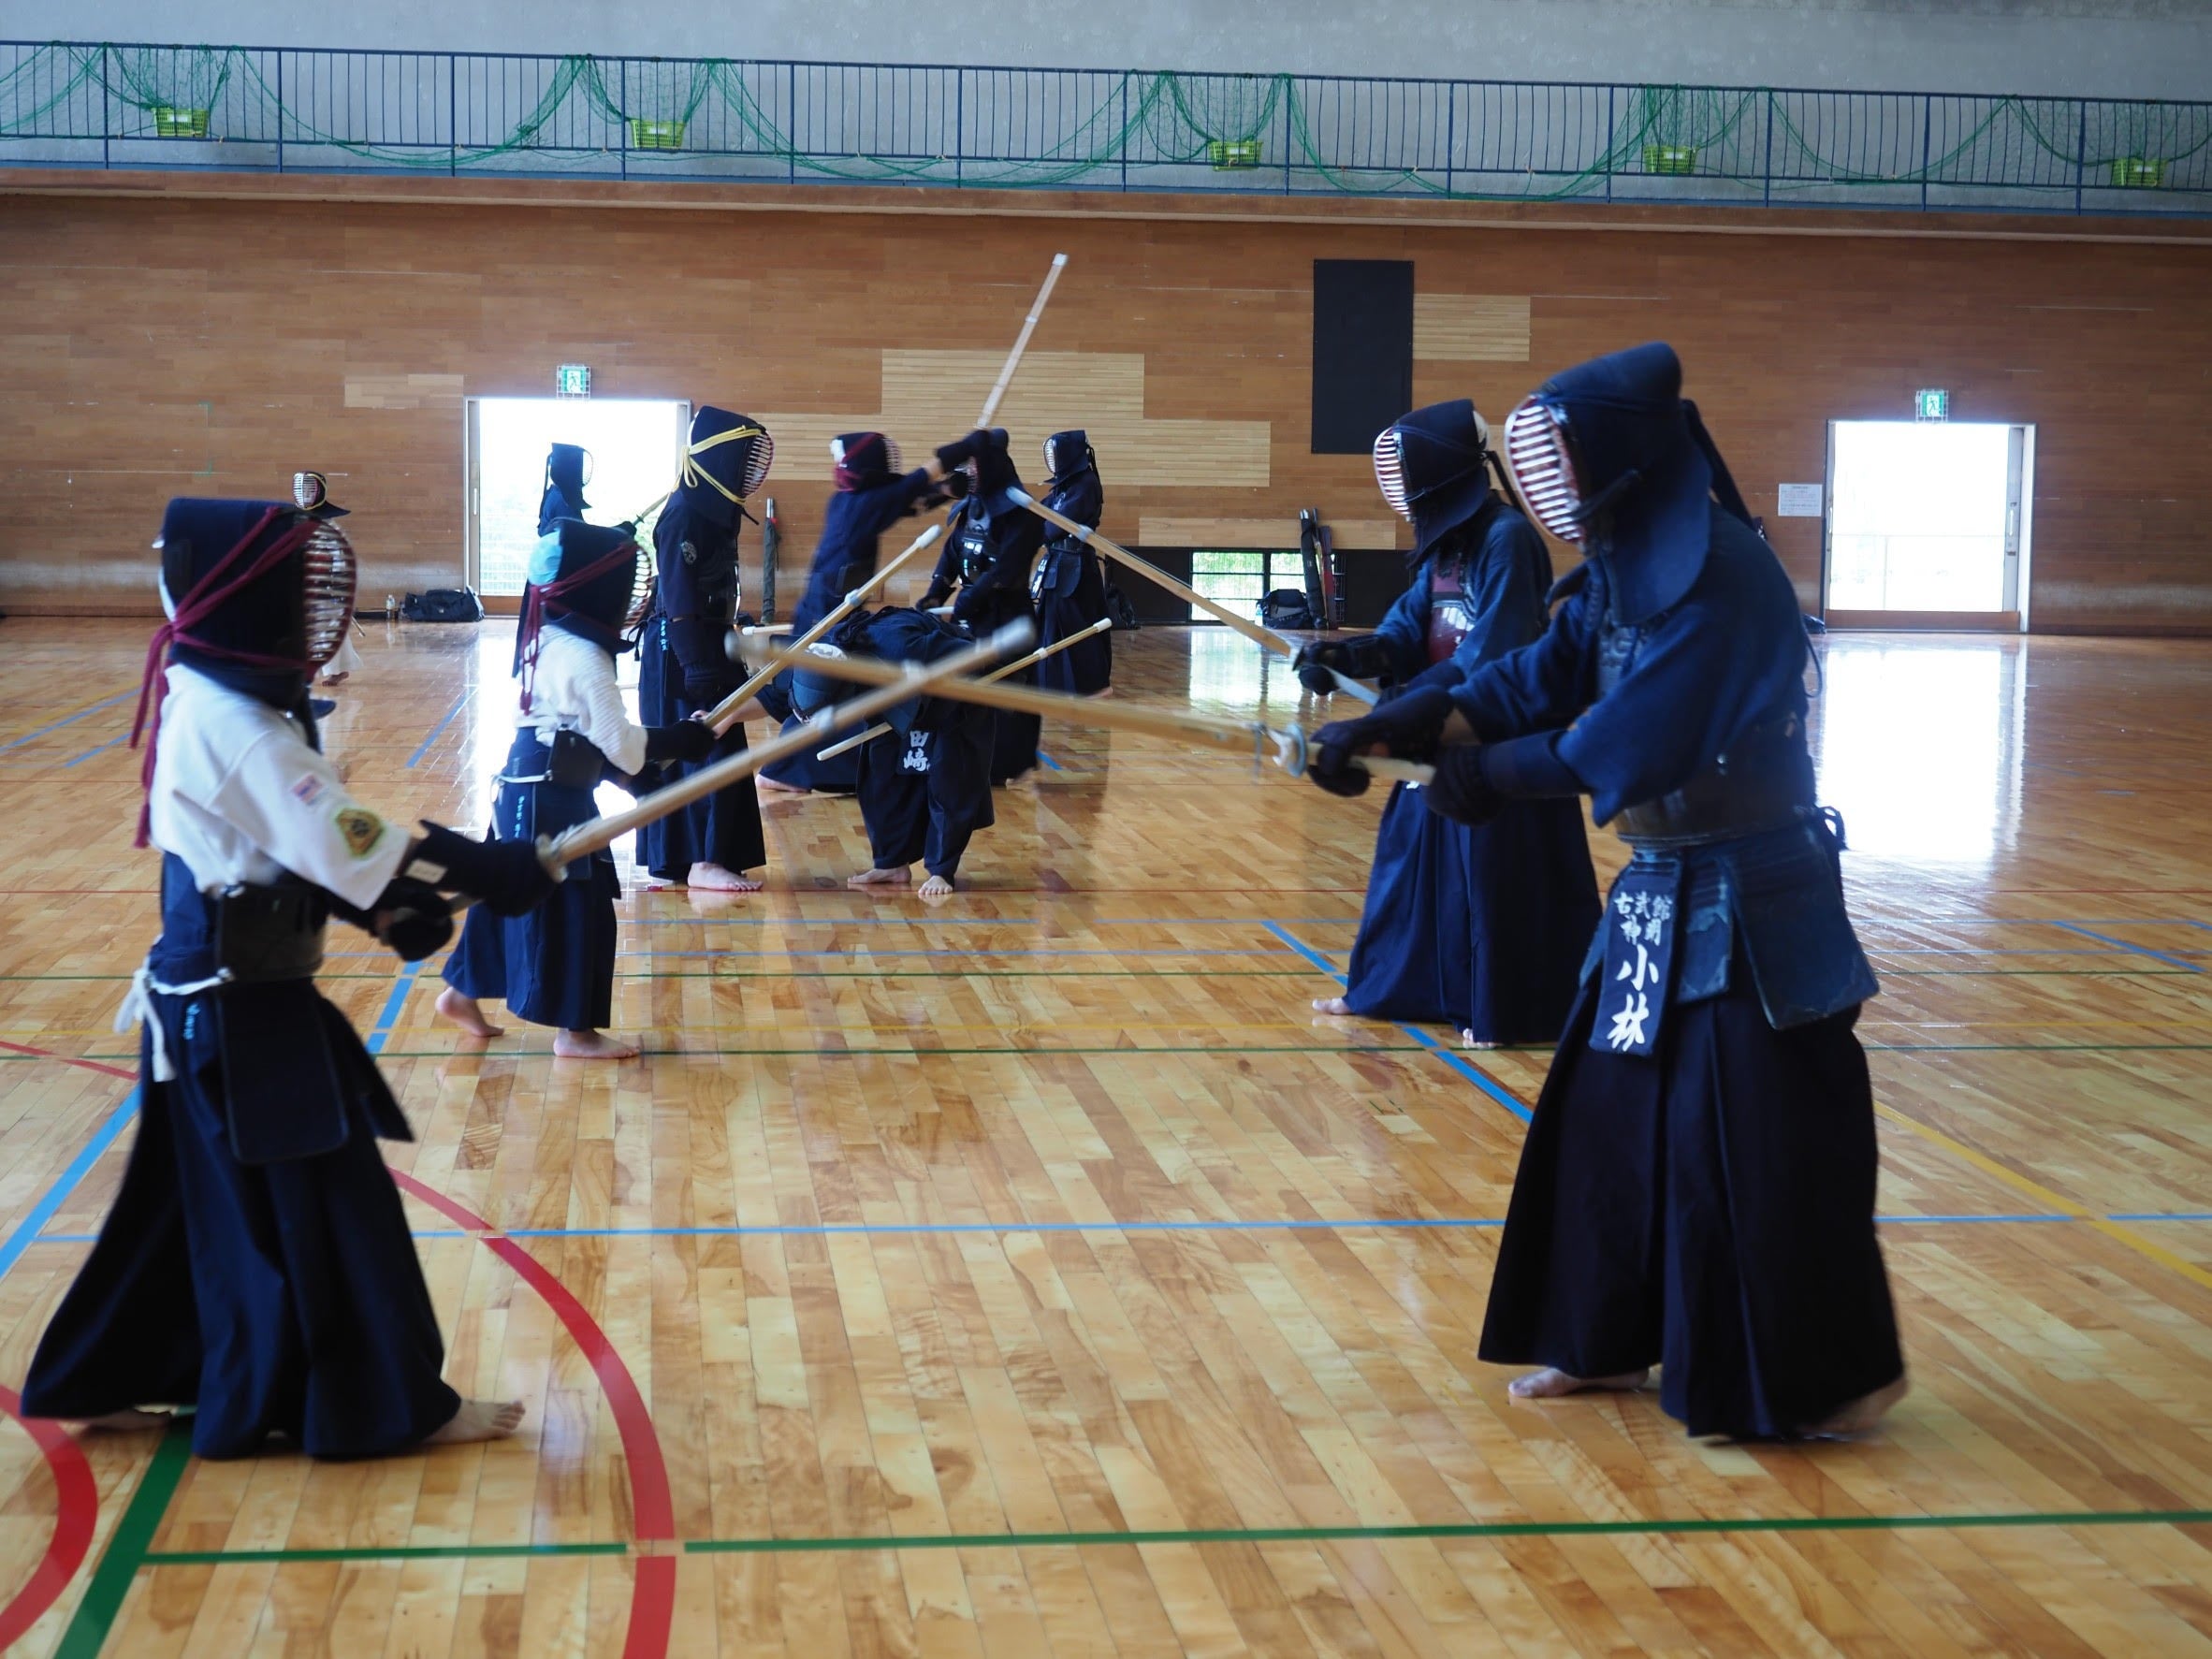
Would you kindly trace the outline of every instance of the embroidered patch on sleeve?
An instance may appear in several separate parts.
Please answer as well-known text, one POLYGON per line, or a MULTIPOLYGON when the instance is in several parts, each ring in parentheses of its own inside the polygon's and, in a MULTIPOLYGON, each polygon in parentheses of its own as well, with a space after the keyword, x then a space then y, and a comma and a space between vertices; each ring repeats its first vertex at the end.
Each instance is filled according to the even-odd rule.
POLYGON ((301 777, 291 786, 289 793, 304 807, 312 808, 325 795, 326 788, 323 779, 310 773, 301 777))
POLYGON ((349 851, 356 860, 366 858, 378 846, 386 832, 386 823, 373 813, 357 807, 348 806, 340 808, 334 815, 334 822, 349 851))

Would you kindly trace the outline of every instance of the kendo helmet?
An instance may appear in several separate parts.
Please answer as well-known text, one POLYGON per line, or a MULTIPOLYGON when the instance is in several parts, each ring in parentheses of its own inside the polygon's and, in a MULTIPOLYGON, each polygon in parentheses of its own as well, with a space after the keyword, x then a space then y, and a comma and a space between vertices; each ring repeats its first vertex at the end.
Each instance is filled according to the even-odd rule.
POLYGON ((330 501, 327 477, 321 472, 297 472, 294 476, 294 500, 297 506, 313 517, 326 520, 346 516, 348 511, 330 501))
POLYGON ((1470 400, 1462 398, 1416 409, 1382 429, 1374 443, 1373 458, 1377 485, 1389 504, 1415 527, 1417 560, 1443 536, 1474 517, 1490 498, 1490 430, 1470 400))
POLYGON ((530 711, 535 664, 544 628, 555 625, 616 654, 626 648, 625 634, 636 588, 641 551, 630 528, 594 526, 575 518, 561 518, 535 544, 529 561, 523 616, 517 633, 517 670, 523 682, 521 707, 530 711))
POLYGON ((837 435, 830 444, 835 486, 840 492, 868 488, 886 482, 901 469, 901 453, 895 440, 880 432, 864 431, 837 435))
POLYGON ((332 521, 284 502, 177 497, 167 507, 160 542, 160 586, 169 623, 165 632, 171 648, 254 666, 312 674, 337 654, 352 618, 358 573, 350 542, 332 521))
POLYGON ((546 488, 558 490, 564 499, 579 510, 589 505, 581 493, 590 480, 593 469, 593 458, 589 450, 579 445, 555 442, 549 448, 546 463, 546 488))
POLYGON ((1095 456, 1084 429, 1072 429, 1052 434, 1043 441, 1042 451, 1048 476, 1055 483, 1095 465, 1095 456))
POLYGON ((765 428, 747 416, 711 406, 701 407, 691 421, 679 486, 688 505, 701 510, 716 523, 729 523, 740 503, 759 488, 768 474, 774 453, 773 442, 765 428))
POLYGON ((1710 499, 1715 476, 1690 404, 1681 396, 1681 359, 1668 344, 1653 342, 1599 357, 1551 377, 1506 417, 1505 437, 1507 465, 1531 512, 1545 530, 1565 542, 1583 544, 1606 562, 1615 612, 1624 622, 1637 623, 1681 602, 1700 573, 1710 539, 1710 499))

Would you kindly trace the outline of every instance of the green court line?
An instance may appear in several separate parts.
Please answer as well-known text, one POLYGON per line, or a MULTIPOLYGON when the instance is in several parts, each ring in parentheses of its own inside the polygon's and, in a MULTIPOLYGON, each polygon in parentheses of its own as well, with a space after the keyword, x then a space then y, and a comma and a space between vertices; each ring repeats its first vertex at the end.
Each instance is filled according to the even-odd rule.
POLYGON ((192 1419, 179 1416, 164 1434, 125 1511, 119 1521, 54 1654, 54 1659, 97 1659, 139 1567, 148 1562, 151 1545, 191 1457, 192 1419))
MULTIPOLYGON (((1778 1517, 1637 1519, 1615 1521, 1533 1521, 1368 1526, 1132 1530, 686 1540, 685 1554, 817 1553, 921 1550, 1066 1548, 1228 1543, 1250 1544, 1547 1536, 1664 1535, 2127 1525, 2212 1525, 2212 1509, 1778 1517)), ((624 1543, 546 1544, 147 1552, 141 1560, 148 1566, 546 1556, 628 1555, 633 1547, 624 1543)))

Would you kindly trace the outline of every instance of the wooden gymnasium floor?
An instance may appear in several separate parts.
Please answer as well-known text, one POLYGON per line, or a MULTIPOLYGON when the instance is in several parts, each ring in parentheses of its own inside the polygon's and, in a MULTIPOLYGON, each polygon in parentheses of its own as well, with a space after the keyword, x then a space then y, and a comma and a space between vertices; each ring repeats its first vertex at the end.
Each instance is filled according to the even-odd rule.
MULTIPOLYGON (((618 1069, 551 1062, 543 1031, 472 1049, 430 1019, 433 978, 343 936, 325 984, 380 1048, 421 1139, 393 1147, 462 1388, 528 1399, 520 1439, 360 1466, 191 1463, 178 1438, 0 1431, 0 1631, 30 1654, 756 1654, 2199 1653, 2212 1648, 2212 885, 2205 857, 2212 652, 2205 644, 1858 636, 1826 646, 1826 787, 1854 822, 1853 897, 1885 987, 1864 1022, 1881 1105, 1884 1229, 1917 1388, 1877 1438, 1819 1448, 1688 1444, 1649 1396, 1517 1407, 1474 1352, 1496 1233, 1543 1054, 1462 1056, 1445 1033, 1311 1016, 1350 943, 1375 811, 1226 760, 1054 726, 1037 786, 1006 794, 958 896, 936 909, 840 888, 863 850, 850 803, 783 800, 770 808, 773 890, 748 899, 631 893, 618 1012, 650 1055, 618 1069)), ((136 1050, 108 1019, 154 926, 153 858, 128 850, 138 759, 123 747, 143 627, 15 620, 0 635, 0 1378, 15 1383, 119 1176, 136 1050)), ((358 790, 394 811, 478 822, 512 709, 505 626, 373 633, 329 735, 358 790)), ((1291 711, 1296 689, 1228 634, 1168 630, 1122 640, 1125 695, 1291 711)))

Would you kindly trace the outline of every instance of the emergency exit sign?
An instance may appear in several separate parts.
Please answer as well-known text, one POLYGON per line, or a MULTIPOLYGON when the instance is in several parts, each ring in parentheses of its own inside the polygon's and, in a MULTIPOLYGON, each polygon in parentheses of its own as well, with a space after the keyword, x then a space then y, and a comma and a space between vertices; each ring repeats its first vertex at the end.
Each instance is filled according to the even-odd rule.
POLYGON ((1946 388, 1921 388, 1915 392, 1915 418, 1922 421, 1941 421, 1948 419, 1949 395, 1946 388))
POLYGON ((589 369, 584 365, 560 365, 556 371, 556 396, 585 398, 589 396, 589 369))

